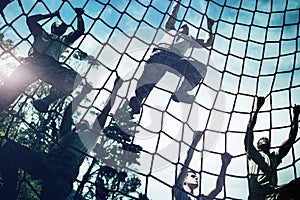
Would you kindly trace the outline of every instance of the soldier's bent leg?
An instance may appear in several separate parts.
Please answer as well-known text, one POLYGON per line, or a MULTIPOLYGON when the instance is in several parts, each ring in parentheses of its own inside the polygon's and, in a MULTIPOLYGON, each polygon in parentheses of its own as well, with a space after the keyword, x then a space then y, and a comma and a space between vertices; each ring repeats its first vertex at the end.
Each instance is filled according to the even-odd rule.
POLYGON ((181 61, 176 70, 180 72, 184 77, 184 80, 178 90, 175 92, 174 93, 171 98, 175 101, 177 102, 192 103, 194 100, 195 97, 196 96, 187 94, 187 92, 192 90, 193 89, 201 82, 202 78, 202 77, 199 71, 190 63, 186 60, 181 60, 181 61))
POLYGON ((140 113, 141 102, 147 97, 155 86, 156 84, 162 77, 165 73, 166 72, 163 65, 162 64, 154 63, 147 63, 144 68, 144 70, 141 77, 138 81, 137 84, 137 88, 135 91, 135 96, 134 96, 130 99, 129 106, 131 107, 132 111, 133 114, 137 114, 140 113))
POLYGON ((52 72, 44 81, 52 85, 52 87, 50 90, 50 94, 44 98, 43 99, 35 100, 33 103, 34 107, 41 112, 47 112, 50 105, 52 103, 59 99, 63 98, 71 94, 73 90, 77 87, 82 79, 81 77, 76 71, 69 69, 60 66, 53 70, 52 72))
POLYGON ((21 65, 13 71, 12 75, 4 81, 3 85, 0 88, 0 112, 8 108, 17 98, 21 93, 25 91, 28 86, 32 83, 38 80, 38 77, 36 72, 34 68, 35 67, 30 64, 25 64, 21 65))

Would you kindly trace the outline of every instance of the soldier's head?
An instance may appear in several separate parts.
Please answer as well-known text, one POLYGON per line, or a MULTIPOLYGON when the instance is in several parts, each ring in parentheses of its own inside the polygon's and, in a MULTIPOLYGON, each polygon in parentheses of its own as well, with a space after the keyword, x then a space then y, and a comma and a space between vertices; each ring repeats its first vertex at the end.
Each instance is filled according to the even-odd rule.
POLYGON ((184 35, 189 35, 189 28, 187 24, 182 24, 184 25, 180 26, 179 31, 181 33, 186 34, 184 35))
POLYGON ((76 126, 76 131, 84 131, 90 128, 89 122, 88 121, 83 119, 84 120, 82 120, 77 124, 76 124, 75 128, 76 126))
POLYGON ((269 153, 270 151, 270 142, 268 138, 267 137, 263 137, 259 139, 257 143, 257 148, 262 151, 266 153, 269 153))
POLYGON ((65 23, 61 22, 54 22, 51 26, 51 33, 59 36, 63 35, 66 31, 68 27, 65 23))
POLYGON ((186 174, 185 179, 184 177, 183 185, 187 185, 191 189, 193 190, 198 187, 199 184, 197 174, 196 175, 195 171, 189 170, 186 174))

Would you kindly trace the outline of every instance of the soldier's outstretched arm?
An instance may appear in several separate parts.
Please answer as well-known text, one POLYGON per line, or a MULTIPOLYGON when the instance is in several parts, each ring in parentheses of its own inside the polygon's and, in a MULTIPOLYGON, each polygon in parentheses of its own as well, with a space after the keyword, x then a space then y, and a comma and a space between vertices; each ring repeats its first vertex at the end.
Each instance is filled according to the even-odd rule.
POLYGON ((216 188, 211 191, 207 196, 211 199, 213 199, 221 192, 223 187, 225 184, 225 177, 226 171, 228 166, 231 161, 232 157, 229 153, 226 153, 222 154, 222 165, 219 177, 218 177, 216 185, 216 188))
POLYGON ((118 91, 123 83, 123 80, 119 77, 117 77, 114 83, 114 87, 111 94, 108 98, 105 104, 105 106, 100 115, 98 115, 97 119, 94 123, 92 128, 94 132, 100 132, 99 129, 102 130, 103 130, 111 109, 113 104, 114 104, 117 94, 118 91))
POLYGON ((66 42, 70 44, 74 43, 79 37, 83 35, 85 30, 83 17, 81 16, 84 14, 84 10, 81 8, 75 8, 75 11, 77 15, 77 29, 75 31, 70 33, 67 37, 65 41, 66 42))
POLYGON ((56 12, 48 14, 42 15, 44 14, 39 14, 31 16, 28 17, 26 21, 27 24, 31 33, 35 36, 35 35, 39 35, 41 34, 43 30, 41 25, 38 22, 45 19, 51 18, 57 16, 55 17, 60 17, 59 11, 56 11, 56 12))
POLYGON ((171 13, 166 22, 165 27, 167 29, 175 29, 175 24, 177 19, 177 15, 180 7, 181 1, 182 0, 175 0, 175 4, 173 5, 171 13))
POLYGON ((74 110, 78 107, 80 102, 85 98, 87 94, 91 91, 92 88, 93 87, 88 84, 86 84, 83 88, 81 92, 69 103, 64 112, 60 128, 60 133, 66 133, 72 130, 73 120, 72 115, 73 117, 74 110))
POLYGON ((257 103, 255 111, 251 119, 250 119, 248 124, 246 133, 244 141, 245 148, 246 152, 250 153, 250 149, 251 149, 255 148, 253 144, 254 137, 253 134, 253 130, 257 120, 257 116, 260 109, 263 105, 265 101, 265 98, 263 97, 258 97, 257 99, 257 103))
POLYGON ((292 146, 295 141, 297 134, 299 125, 298 124, 298 119, 300 111, 300 105, 295 105, 295 107, 293 109, 293 120, 291 126, 290 132, 289 134, 289 138, 281 144, 280 148, 279 149, 279 155, 281 159, 285 157, 288 153, 292 146))
POLYGON ((191 161, 196 147, 203 135, 203 132, 199 131, 196 131, 195 134, 195 136, 191 145, 188 151, 184 162, 182 167, 178 170, 177 177, 175 181, 175 186, 180 186, 183 182, 185 177, 188 170, 188 167, 191 161))

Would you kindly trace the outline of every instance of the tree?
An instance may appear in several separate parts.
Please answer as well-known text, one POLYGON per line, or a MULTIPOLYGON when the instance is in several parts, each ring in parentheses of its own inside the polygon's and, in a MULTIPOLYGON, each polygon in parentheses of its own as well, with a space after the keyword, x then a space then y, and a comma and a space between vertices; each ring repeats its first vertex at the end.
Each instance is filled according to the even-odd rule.
POLYGON ((1 51, 2 49, 1 53, 3 53, 3 50, 7 50, 11 49, 14 45, 14 42, 10 39, 6 39, 4 34, 2 33, 0 33, 0 39, 1 51))
POLYGON ((128 103, 126 101, 121 108, 117 110, 109 125, 103 131, 104 135, 94 150, 95 156, 98 160, 93 160, 80 185, 77 191, 79 195, 82 192, 84 184, 88 191, 83 196, 88 199, 98 199, 96 200, 110 199, 114 200, 121 199, 128 199, 134 195, 136 199, 138 198, 146 200, 148 198, 139 192, 138 190, 141 185, 141 181, 134 173, 130 173, 128 169, 132 168, 135 165, 139 165, 138 159, 142 148, 138 145, 133 144, 134 135, 138 132, 136 129, 136 124, 131 118, 127 107, 128 103), (94 179, 95 184, 85 184, 94 179))

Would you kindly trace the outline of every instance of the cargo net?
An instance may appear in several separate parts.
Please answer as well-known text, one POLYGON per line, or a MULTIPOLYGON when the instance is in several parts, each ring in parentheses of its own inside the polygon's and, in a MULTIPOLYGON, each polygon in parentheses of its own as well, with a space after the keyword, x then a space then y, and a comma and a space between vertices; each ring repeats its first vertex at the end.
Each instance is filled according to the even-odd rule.
MULTIPOLYGON (((117 74, 124 80, 106 125, 105 134, 101 134, 97 145, 93 152, 87 155, 73 184, 73 189, 68 199, 173 199, 172 190, 178 172, 192 143, 195 131, 203 131, 204 135, 196 147, 188 168, 196 172, 200 183, 194 192, 193 196, 206 195, 216 184, 222 164, 221 155, 227 152, 233 156, 226 172, 224 186, 216 198, 237 199, 246 199, 249 193, 247 160, 243 142, 247 125, 257 96, 264 96, 266 101, 259 114, 254 131, 254 143, 262 136, 270 137, 272 150, 276 150, 288 136, 293 115, 292 107, 300 102, 299 11, 300 5, 298 1, 279 2, 275 1, 226 1, 182 0, 176 23, 176 27, 186 23, 193 38, 204 38, 207 31, 207 16, 215 21, 212 30, 214 38, 212 48, 194 49, 188 50, 185 55, 188 59, 199 61, 207 67, 206 77, 190 92, 197 97, 192 104, 174 102, 171 98, 172 93, 179 87, 185 77, 180 74, 168 71, 142 103, 141 114, 131 115, 128 100, 133 96, 136 85, 153 50, 165 33, 164 26, 175 1, 159 0, 128 1, 110 0, 55 1, 50 0, 28 1, 20 1, 14 0, 6 6, 0 19, 1 45, 1 81, 17 82, 19 77, 10 77, 12 73, 25 62, 27 54, 33 43, 33 36, 26 24, 26 18, 35 14, 49 14, 58 10, 62 20, 69 26, 67 31, 75 31, 77 27, 75 8, 82 8, 86 32, 59 57, 62 66, 77 72, 82 79, 72 94, 51 104, 47 112, 38 112, 32 105, 33 99, 40 99, 47 95, 51 89, 51 84, 47 84, 40 80, 33 83, 7 108, 1 112, 1 141, 3 146, 8 140, 16 142, 35 152, 47 152, 59 141, 60 126, 64 112, 69 102, 80 93, 80 89, 87 83, 92 86, 91 91, 74 112, 74 123, 91 118, 102 112, 104 102, 112 92, 113 85, 117 74)), ((299 159, 300 144, 298 135, 295 143, 278 168, 279 185, 299 177, 300 165, 299 159)), ((16 193, 19 199, 40 199, 43 181, 20 168, 18 175, 16 193)), ((39 22, 45 31, 50 32, 50 26, 56 17, 39 22)), ((1 165, 5 165, 7 160, 1 160, 1 165)), ((10 92, 0 94, 1 98, 10 92)))

